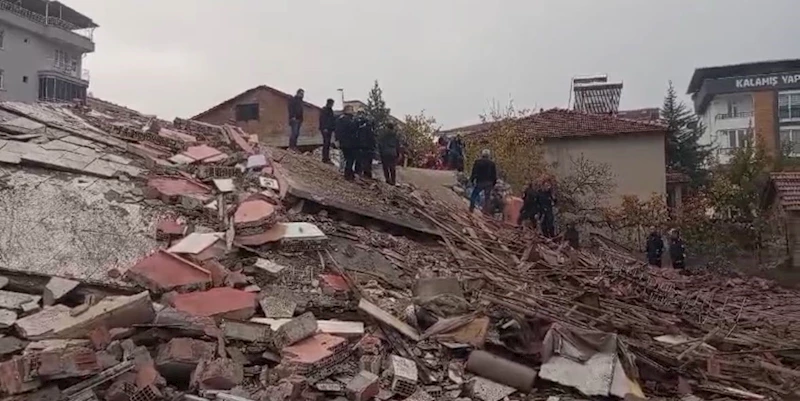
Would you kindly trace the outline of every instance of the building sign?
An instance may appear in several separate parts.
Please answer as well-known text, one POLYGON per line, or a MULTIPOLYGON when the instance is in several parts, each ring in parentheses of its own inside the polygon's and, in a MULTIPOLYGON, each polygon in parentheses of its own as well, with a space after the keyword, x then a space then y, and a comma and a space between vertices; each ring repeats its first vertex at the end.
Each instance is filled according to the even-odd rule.
POLYGON ((715 79, 706 79, 703 83, 698 92, 693 95, 695 111, 702 114, 709 103, 714 96, 722 94, 761 91, 774 91, 800 89, 800 71, 787 72, 715 79))
POLYGON ((735 85, 736 89, 763 89, 771 87, 779 88, 789 85, 793 85, 800 84, 800 73, 796 73, 792 74, 779 74, 763 76, 740 78, 735 79, 735 85))

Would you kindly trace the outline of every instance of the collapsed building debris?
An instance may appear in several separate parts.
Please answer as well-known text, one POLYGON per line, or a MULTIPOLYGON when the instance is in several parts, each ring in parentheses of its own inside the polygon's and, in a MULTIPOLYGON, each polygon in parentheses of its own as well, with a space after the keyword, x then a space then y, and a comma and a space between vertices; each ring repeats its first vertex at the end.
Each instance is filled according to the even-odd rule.
MULTIPOLYGON (((578 250, 467 212, 462 204, 443 203, 410 186, 388 186, 375 182, 346 183, 335 169, 300 154, 263 147, 238 128, 178 119, 171 123, 125 111, 66 105, 25 105, 0 102, 0 111, 42 126, 38 139, 4 136, 0 141, 0 173, 14 192, 33 182, 52 186, 43 193, 53 208, 71 208, 91 226, 63 227, 53 234, 60 242, 90 244, 78 251, 46 244, 59 252, 40 258, 28 247, 23 255, 11 254, 10 274, 39 276, 40 288, 24 291, 0 276, 0 395, 12 400, 51 400, 154 401, 170 399, 244 401, 347 399, 354 400, 469 400, 674 397, 777 399, 799 395, 800 339, 798 293, 764 280, 704 273, 688 277, 667 269, 653 270, 599 239, 595 250, 578 250), (23 256, 34 258, 28 269, 23 256)), ((37 214, 43 209, 26 194, 31 209, 17 208, 18 213, 37 214)), ((38 227, 25 227, 48 241, 38 227)))

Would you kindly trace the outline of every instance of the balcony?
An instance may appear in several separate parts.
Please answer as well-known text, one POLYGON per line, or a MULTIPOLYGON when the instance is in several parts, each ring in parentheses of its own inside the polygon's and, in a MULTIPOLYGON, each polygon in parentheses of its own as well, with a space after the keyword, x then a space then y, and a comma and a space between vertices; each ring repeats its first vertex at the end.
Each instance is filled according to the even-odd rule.
POLYGON ((748 112, 726 113, 717 114, 715 117, 715 121, 743 118, 750 118, 754 116, 754 111, 750 111, 748 112))
POLYGON ((76 47, 85 52, 94 52, 93 32, 96 25, 90 19, 63 5, 56 1, 29 0, 19 4, 6 0, 0 0, 0 20, 25 30, 36 33, 47 38, 59 41, 76 47))

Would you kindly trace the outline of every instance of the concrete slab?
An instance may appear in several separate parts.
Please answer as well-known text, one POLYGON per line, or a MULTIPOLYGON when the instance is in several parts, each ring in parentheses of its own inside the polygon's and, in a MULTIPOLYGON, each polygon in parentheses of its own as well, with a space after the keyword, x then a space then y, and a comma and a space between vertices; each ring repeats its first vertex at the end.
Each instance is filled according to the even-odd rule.
POLYGON ((177 154, 168 158, 168 160, 173 163, 177 165, 187 165, 195 162, 196 160, 186 155, 182 154, 177 154))
POLYGON ((120 156, 113 154, 106 154, 102 156, 101 155, 101 159, 109 161, 115 163, 119 164, 126 165, 130 164, 132 162, 130 159, 120 156))
POLYGON ((192 146, 187 148, 182 154, 191 158, 194 160, 201 161, 221 154, 221 151, 207 145, 200 145, 196 146, 192 146))
POLYGON ((115 269, 122 273, 157 246, 151 228, 157 216, 147 205, 136 203, 120 203, 114 200, 135 188, 134 184, 80 175, 69 177, 54 173, 19 169, 4 178, 10 187, 0 192, 0 203, 4 205, 4 211, 0 215, 0 252, 3 256, 3 267, 9 270, 35 275, 69 277, 82 282, 119 286, 131 286, 108 276, 108 270, 115 269))
POLYGON ((19 164, 21 160, 21 156, 20 154, 7 151, 3 150, 0 150, 0 163, 7 164, 11 164, 15 165, 19 164))
POLYGON ((209 189, 206 187, 194 181, 180 178, 160 177, 149 179, 147 186, 161 195, 170 197, 175 196, 191 194, 204 195, 210 195, 209 189))
MULTIPOLYGON (((365 327, 363 322, 349 321, 321 320, 317 320, 318 330, 321 333, 329 334, 347 338, 364 336, 365 331, 365 327)), ((283 324, 287 323, 292 319, 284 318, 280 319, 268 318, 253 318, 249 321, 256 323, 268 325, 274 330, 280 328, 283 324)))
MULTIPOLYGON (((83 169, 84 172, 95 175, 105 178, 110 178, 114 176, 117 172, 112 163, 102 160, 97 159, 93 161, 83 169)), ((93 157, 97 157, 96 151, 93 157)))
POLYGON ((269 343, 273 336, 273 332, 270 326, 255 323, 226 320, 220 325, 226 340, 235 340, 248 342, 265 343, 269 343))
POLYGON ((234 214, 234 224, 249 224, 272 218, 276 210, 274 205, 262 199, 256 198, 241 203, 234 214))
POLYGON ((59 140, 55 140, 53 141, 47 142, 40 145, 43 149, 51 150, 73 151, 78 148, 78 145, 73 144, 59 140))
POLYGON ((72 136, 67 136, 60 139, 61 141, 80 146, 85 147, 89 146, 93 144, 93 142, 86 139, 70 135, 72 136))

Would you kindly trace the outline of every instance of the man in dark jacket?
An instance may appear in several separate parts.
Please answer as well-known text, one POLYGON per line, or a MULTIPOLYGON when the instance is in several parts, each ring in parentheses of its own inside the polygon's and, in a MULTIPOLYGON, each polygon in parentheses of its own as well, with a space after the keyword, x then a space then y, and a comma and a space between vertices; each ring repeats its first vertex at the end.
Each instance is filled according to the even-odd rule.
POLYGON ((304 105, 303 101, 304 93, 304 89, 298 89, 295 96, 288 102, 288 110, 290 133, 289 148, 293 150, 297 150, 297 144, 301 126, 303 121, 303 111, 304 105))
POLYGON ((555 225, 553 208, 556 203, 556 198, 550 180, 546 180, 540 189, 537 193, 537 198, 538 208, 541 218, 541 226, 543 235, 548 238, 555 238, 555 225))
POLYGON ((669 249, 671 262, 674 269, 685 269, 686 248, 678 230, 673 228, 670 232, 670 240, 669 249))
POLYGON ((353 112, 353 107, 349 105, 344 107, 343 113, 336 121, 336 127, 335 132, 338 143, 344 159, 344 176, 346 180, 353 180, 355 177, 354 168, 358 155, 357 146, 358 142, 357 133, 357 127, 353 112))
POLYGON ((400 143, 398 134, 393 123, 389 122, 386 126, 386 129, 382 132, 378 142, 378 147, 383 170, 386 183, 390 185, 396 185, 396 165, 399 154, 400 143))
POLYGON ((496 165, 490 158, 490 150, 484 149, 481 153, 481 158, 475 161, 471 174, 470 181, 474 186, 470 198, 470 213, 474 210, 476 204, 482 193, 484 201, 483 208, 484 214, 488 211, 491 193, 497 181, 497 176, 496 165))
POLYGON ((328 99, 325 106, 321 109, 319 120, 319 129, 323 138, 322 161, 325 163, 331 164, 330 155, 330 150, 332 135, 336 128, 336 120, 333 109, 334 101, 333 99, 328 99))
POLYGON ((356 164, 356 173, 367 180, 372 178, 372 164, 374 157, 376 146, 375 124, 365 113, 359 113, 356 119, 358 127, 357 132, 358 144, 357 142, 358 154, 356 164))
POLYGON ((464 168, 463 164, 463 158, 464 144, 462 139, 460 135, 458 135, 452 139, 448 145, 449 163, 449 168, 462 172, 464 168))
POLYGON ((662 256, 664 248, 664 243, 660 232, 654 227, 653 227, 647 239, 646 248, 647 258, 649 265, 660 267, 662 267, 662 256))
POLYGON ((539 213, 537 196, 538 190, 534 183, 530 182, 523 194, 523 205, 521 209, 517 224, 521 226, 525 221, 529 221, 533 224, 533 228, 536 229, 537 225, 537 217, 539 213))

